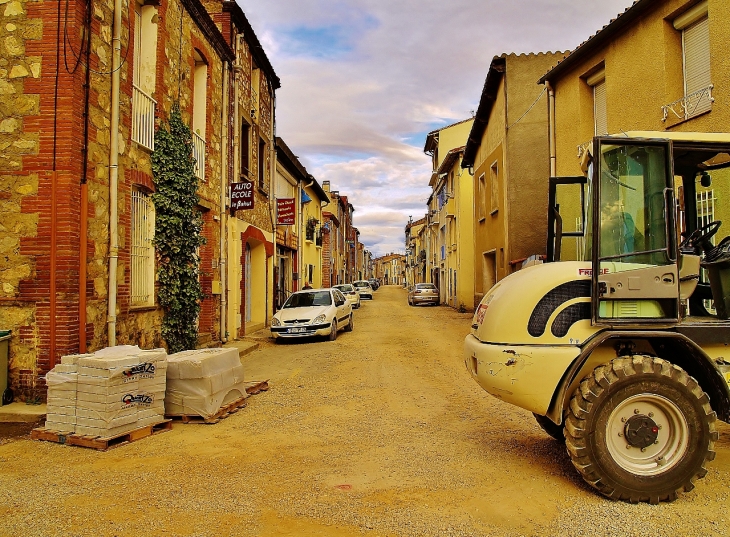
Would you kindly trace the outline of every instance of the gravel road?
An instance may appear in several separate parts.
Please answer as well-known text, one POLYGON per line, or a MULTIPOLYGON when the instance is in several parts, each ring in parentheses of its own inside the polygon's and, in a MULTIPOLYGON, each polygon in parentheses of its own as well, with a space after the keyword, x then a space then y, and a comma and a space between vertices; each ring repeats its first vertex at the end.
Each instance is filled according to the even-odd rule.
POLYGON ((276 345, 269 343, 243 359, 249 380, 270 379, 270 391, 250 397, 248 407, 214 425, 175 424, 173 430, 104 452, 19 438, 0 446, 0 535, 17 536, 91 535, 270 536, 653 536, 725 536, 730 534, 730 514, 726 514, 730 490, 730 427, 721 423, 716 459, 695 490, 668 505, 633 505, 608 501, 584 484, 572 466, 564 448, 541 431, 530 414, 489 396, 470 379, 462 361, 462 342, 469 329, 470 316, 445 307, 407 307, 405 290, 385 285, 355 313, 355 332, 341 333, 335 342, 315 341, 276 345))

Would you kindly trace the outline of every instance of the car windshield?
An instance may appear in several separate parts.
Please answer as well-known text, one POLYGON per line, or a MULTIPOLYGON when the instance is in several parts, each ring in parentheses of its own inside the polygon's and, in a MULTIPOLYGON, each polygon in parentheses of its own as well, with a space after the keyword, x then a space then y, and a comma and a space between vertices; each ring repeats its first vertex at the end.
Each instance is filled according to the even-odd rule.
POLYGON ((284 309, 317 306, 328 306, 332 304, 332 299, 329 291, 314 291, 312 292, 306 292, 296 293, 290 296, 283 307, 284 309))
POLYGON ((345 285, 338 285, 334 287, 342 292, 348 292, 353 290, 353 289, 352 285, 347 284, 345 285))
POLYGON ((437 288, 432 284, 417 284, 416 287, 416 289, 423 290, 434 290, 437 288))
POLYGON ((359 282, 355 282, 353 285, 356 287, 368 287, 370 283, 361 281, 359 282))

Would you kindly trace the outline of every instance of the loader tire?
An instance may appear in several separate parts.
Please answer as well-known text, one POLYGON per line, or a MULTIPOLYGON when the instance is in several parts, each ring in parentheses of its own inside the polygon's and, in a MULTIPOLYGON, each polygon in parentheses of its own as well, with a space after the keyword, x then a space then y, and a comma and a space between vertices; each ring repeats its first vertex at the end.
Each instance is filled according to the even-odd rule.
POLYGON ((672 501, 682 492, 688 492, 694 488, 694 480, 706 476, 705 464, 715 458, 714 444, 718 437, 715 427, 716 415, 709 404, 709 398, 694 379, 681 368, 659 358, 638 355, 618 359, 598 367, 580 383, 571 400, 565 425, 566 446, 572 462, 585 481, 607 497, 634 503, 672 501))

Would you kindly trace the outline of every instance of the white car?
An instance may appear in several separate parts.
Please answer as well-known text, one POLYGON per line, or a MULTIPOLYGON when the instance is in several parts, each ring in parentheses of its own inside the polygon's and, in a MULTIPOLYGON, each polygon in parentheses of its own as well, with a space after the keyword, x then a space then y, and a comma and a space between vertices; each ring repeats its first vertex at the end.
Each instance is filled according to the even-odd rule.
POLYGON ((282 338, 292 338, 316 336, 328 336, 330 341, 336 340, 338 330, 352 331, 354 326, 352 305, 338 289, 312 289, 299 291, 292 294, 277 313, 273 316, 270 329, 273 336, 277 342, 282 338))
POLYGON ((355 281, 352 285, 356 288, 362 298, 366 298, 371 299, 373 298, 373 290, 368 281, 364 280, 355 281))
POLYGON ((360 292, 351 284, 341 284, 333 287, 343 293, 343 294, 352 305, 353 309, 359 309, 361 305, 360 292))

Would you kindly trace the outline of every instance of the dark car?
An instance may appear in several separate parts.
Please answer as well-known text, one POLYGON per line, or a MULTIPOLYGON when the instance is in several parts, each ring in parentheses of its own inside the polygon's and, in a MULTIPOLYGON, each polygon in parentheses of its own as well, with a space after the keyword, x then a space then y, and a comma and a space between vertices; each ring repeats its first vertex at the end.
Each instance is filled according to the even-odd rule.
POLYGON ((373 278, 372 278, 368 280, 368 281, 374 291, 378 289, 380 285, 377 279, 373 278))

